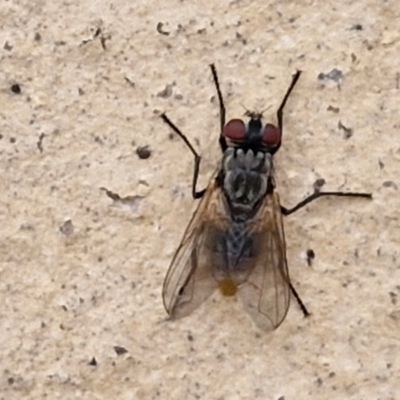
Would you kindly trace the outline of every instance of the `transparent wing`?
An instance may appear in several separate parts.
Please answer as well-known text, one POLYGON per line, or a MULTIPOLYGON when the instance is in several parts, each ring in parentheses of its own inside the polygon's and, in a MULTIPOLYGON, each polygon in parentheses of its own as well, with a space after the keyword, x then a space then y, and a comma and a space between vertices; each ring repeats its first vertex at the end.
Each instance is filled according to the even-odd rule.
POLYGON ((256 218, 247 226, 248 233, 253 239, 253 256, 248 267, 249 274, 243 282, 238 286, 238 292, 247 311, 259 327, 265 330, 273 330, 281 324, 287 313, 290 301, 290 283, 286 257, 286 250, 282 217, 278 194, 267 195, 256 218))
POLYGON ((213 292, 218 287, 218 283, 214 277, 214 264, 210 250, 210 241, 209 234, 213 229, 211 228, 221 220, 217 210, 221 207, 221 190, 215 186, 215 179, 213 179, 206 191, 184 234, 182 241, 177 250, 172 261, 166 276, 163 287, 163 300, 165 309, 172 318, 180 318, 190 313, 204 302, 213 292))

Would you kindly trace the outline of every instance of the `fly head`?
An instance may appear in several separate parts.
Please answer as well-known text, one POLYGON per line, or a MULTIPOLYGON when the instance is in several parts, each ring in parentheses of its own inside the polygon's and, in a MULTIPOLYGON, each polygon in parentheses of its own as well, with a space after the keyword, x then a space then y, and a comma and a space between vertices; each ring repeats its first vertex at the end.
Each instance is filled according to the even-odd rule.
POLYGON ((250 117, 247 125, 240 119, 232 119, 223 127, 223 136, 231 147, 240 147, 244 149, 251 149, 254 151, 261 151, 273 154, 278 150, 281 143, 281 133, 279 128, 270 123, 262 124, 262 113, 246 112, 246 115, 250 117))

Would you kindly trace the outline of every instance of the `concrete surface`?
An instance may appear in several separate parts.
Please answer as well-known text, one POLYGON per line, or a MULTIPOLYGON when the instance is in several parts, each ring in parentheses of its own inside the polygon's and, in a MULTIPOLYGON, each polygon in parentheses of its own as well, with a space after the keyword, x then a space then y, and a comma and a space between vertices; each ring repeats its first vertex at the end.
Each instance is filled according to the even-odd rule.
POLYGON ((239 1, 34 2, 13 0, 0 3, 0 175, 0 399, 197 399, 400 399, 400 304, 399 217, 400 123, 399 104, 400 4, 395 1, 378 2, 370 0, 333 2, 239 1), (285 322, 271 334, 260 331, 243 311, 239 301, 215 296, 187 318, 174 322, 167 321, 161 298, 162 281, 196 203, 191 198, 192 156, 158 117, 165 110, 204 156, 200 182, 205 185, 218 163, 218 109, 209 68, 211 61, 217 66, 229 118, 242 116, 245 108, 265 110, 265 118, 276 123, 276 110, 296 68, 304 71, 286 109, 283 145, 276 158, 277 181, 282 204, 290 207, 309 194, 316 179, 325 179, 325 190, 372 191, 374 199, 322 199, 286 219, 287 252, 292 280, 313 316, 305 320, 294 301, 285 322), (136 148, 147 145, 152 153, 148 159, 139 159, 136 148), (311 267, 306 264, 306 249, 313 249, 316 255, 311 267))

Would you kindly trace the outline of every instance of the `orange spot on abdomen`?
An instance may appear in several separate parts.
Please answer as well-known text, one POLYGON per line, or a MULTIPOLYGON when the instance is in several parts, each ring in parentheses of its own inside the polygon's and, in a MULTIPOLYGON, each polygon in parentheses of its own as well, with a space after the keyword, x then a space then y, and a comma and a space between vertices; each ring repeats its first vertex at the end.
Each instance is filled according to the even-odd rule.
POLYGON ((230 277, 227 277, 219 283, 219 288, 223 296, 230 297, 235 295, 237 291, 237 286, 230 277))

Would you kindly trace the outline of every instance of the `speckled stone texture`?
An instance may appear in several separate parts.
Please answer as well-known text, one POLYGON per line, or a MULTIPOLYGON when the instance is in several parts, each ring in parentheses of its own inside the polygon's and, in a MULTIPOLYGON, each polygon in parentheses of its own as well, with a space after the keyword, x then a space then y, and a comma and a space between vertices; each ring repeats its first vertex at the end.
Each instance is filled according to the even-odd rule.
POLYGON ((400 3, 396 1, 212 1, 40 1, 15 0, 0 2, 0 399, 251 399, 292 400, 307 399, 388 400, 400 397, 400 319, 399 218, 400 122, 399 105, 400 3), (273 334, 261 332, 244 312, 240 301, 215 295, 193 314, 176 322, 167 321, 161 298, 161 288, 167 268, 196 204, 191 198, 192 155, 158 116, 165 110, 204 157, 199 184, 204 186, 220 161, 218 106, 208 64, 216 63, 229 118, 242 117, 245 108, 265 110, 266 119, 276 124, 276 110, 296 68, 304 72, 285 110, 283 146, 276 157, 276 180, 282 203, 289 208, 310 193, 316 180, 325 179, 324 190, 372 191, 374 199, 320 199, 285 220, 287 254, 292 281, 312 315, 305 319, 294 300, 284 323, 273 334), (306 250, 313 249, 316 257, 308 267, 306 250))

